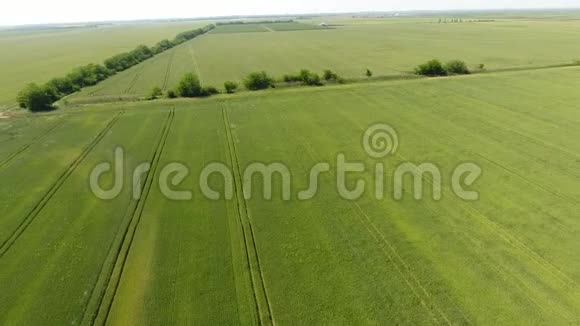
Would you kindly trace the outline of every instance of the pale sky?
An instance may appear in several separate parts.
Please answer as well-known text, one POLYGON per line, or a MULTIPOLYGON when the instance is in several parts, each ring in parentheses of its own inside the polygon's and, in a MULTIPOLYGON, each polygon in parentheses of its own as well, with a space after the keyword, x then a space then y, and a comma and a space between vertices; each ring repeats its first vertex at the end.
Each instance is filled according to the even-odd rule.
POLYGON ((183 18, 216 16, 314 13, 368 11, 440 10, 457 9, 498 9, 539 8, 561 8, 580 7, 580 0, 419 0, 357 0, 353 1, 335 0, 175 0, 156 1, 152 0, 17 0, 3 0, 0 12, 0 26, 26 24, 99 21, 108 20, 124 20, 170 18, 183 18))

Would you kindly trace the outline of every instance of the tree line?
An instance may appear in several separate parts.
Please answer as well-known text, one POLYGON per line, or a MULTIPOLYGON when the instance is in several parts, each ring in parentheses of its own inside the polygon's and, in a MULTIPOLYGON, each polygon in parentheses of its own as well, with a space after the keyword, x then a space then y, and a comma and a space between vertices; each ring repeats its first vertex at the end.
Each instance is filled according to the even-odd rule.
POLYGON ((291 19, 288 20, 270 20, 250 21, 236 21, 218 22, 217 21, 216 26, 239 25, 252 24, 266 24, 287 23, 292 23, 295 21, 291 19))
POLYGON ((172 40, 162 40, 152 47, 141 45, 129 52, 118 54, 105 60, 104 65, 98 64, 89 64, 74 69, 64 77, 54 78, 42 85, 31 83, 19 92, 17 96, 17 103, 22 108, 26 108, 33 112, 41 111, 45 111, 53 109, 53 103, 64 97, 80 90, 85 87, 92 86, 113 75, 136 65, 154 56, 192 39, 208 32, 215 28, 215 25, 211 24, 202 28, 186 31, 179 34, 172 40))
MULTIPOLYGON (((303 69, 296 74, 286 74, 277 80, 264 71, 250 73, 243 81, 243 85, 247 90, 254 91, 275 88, 277 84, 284 83, 290 86, 296 85, 313 86, 323 86, 327 83, 344 83, 345 80, 330 70, 324 70, 322 76, 307 69, 303 69)), ((147 99, 152 100, 164 97, 171 98, 184 97, 188 98, 201 97, 206 97, 221 93, 216 87, 210 86, 203 86, 195 73, 187 73, 181 79, 175 89, 168 90, 165 95, 159 86, 155 86, 150 93, 147 99)), ((224 84, 224 89, 227 94, 235 93, 239 89, 240 84, 234 81, 226 81, 224 84)))
MULTIPOLYGON (((329 83, 335 83, 342 84, 347 81, 331 70, 326 70, 320 75, 307 69, 303 69, 295 74, 286 74, 277 80, 264 71, 254 72, 245 77, 243 81, 243 86, 250 91, 254 91, 263 90, 276 87, 281 84, 289 86, 303 85, 304 86, 323 86, 329 83)), ((150 100, 157 99, 163 97, 171 98, 184 97, 188 98, 199 97, 206 97, 221 93, 217 88, 210 86, 203 86, 197 76, 193 73, 188 73, 182 77, 175 90, 169 90, 166 94, 157 86, 153 88, 148 98, 150 100)), ((458 60, 452 60, 444 64, 440 61, 435 59, 430 61, 415 68, 415 74, 431 77, 471 74, 471 72, 464 61, 458 60)), ((227 80, 224 84, 224 89, 226 93, 231 94, 236 92, 240 86, 237 82, 227 80)), ((373 73, 370 69, 366 69, 364 75, 368 78, 372 77, 373 73)), ((485 67, 482 63, 479 67, 480 71, 484 71, 485 67)))

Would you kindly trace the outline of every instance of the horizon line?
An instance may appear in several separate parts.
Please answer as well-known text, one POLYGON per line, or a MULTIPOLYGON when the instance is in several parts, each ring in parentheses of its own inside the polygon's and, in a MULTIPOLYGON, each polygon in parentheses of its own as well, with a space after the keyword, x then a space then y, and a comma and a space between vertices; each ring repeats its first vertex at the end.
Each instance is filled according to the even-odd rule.
POLYGON ((408 13, 421 13, 426 14, 431 13, 456 12, 460 13, 481 12, 495 12, 502 11, 506 12, 529 11, 546 11, 569 10, 580 10, 580 7, 533 7, 511 8, 479 8, 469 9, 416 9, 390 10, 384 11, 382 10, 331 12, 312 13, 314 12, 295 13, 275 14, 276 13, 253 15, 218 15, 190 17, 177 17, 155 18, 105 20, 69 21, 46 23, 33 23, 10 25, 0 25, 0 28, 34 27, 68 25, 103 24, 126 23, 155 22, 195 21, 204 20, 225 20, 232 19, 255 18, 286 17, 308 16, 317 17, 332 16, 350 14, 385 14, 408 13))

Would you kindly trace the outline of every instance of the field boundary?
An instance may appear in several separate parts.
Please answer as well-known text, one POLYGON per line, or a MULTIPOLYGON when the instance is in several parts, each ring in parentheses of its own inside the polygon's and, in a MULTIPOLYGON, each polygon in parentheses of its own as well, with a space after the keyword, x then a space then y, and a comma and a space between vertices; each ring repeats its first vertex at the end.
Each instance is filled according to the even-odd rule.
POLYGON ((109 121, 109 122, 89 144, 85 147, 81 153, 68 167, 64 172, 42 197, 25 217, 19 225, 5 241, 0 246, 0 259, 6 253, 25 231, 59 189, 99 142, 103 139, 116 123, 124 112, 125 111, 121 111, 109 121))
POLYGON ((38 142, 49 134, 54 130, 64 124, 65 120, 64 118, 61 118, 61 120, 57 122, 51 127, 47 130, 41 134, 37 136, 29 143, 23 146, 15 152, 8 156, 4 161, 0 162, 0 170, 6 166, 11 161, 24 152, 29 148, 38 142))
POLYGON ((240 224, 245 247, 247 267, 250 273, 250 278, 254 294, 254 298, 257 311, 259 325, 275 325, 274 316, 267 292, 264 275, 262 270, 253 227, 246 201, 243 197, 243 191, 238 183, 242 179, 237 150, 233 134, 231 130, 229 118, 227 111, 227 105, 223 101, 222 106, 223 119, 225 126, 226 136, 228 143, 228 148, 231 164, 234 171, 234 186, 236 213, 240 224), (254 257, 254 264, 258 271, 256 274, 252 265, 252 257, 254 257), (261 305, 266 305, 266 310, 262 309, 261 305), (244 219, 248 226, 246 231, 244 219), (258 289, 256 283, 260 284, 258 289))
POLYGON ((82 320, 80 325, 102 325, 106 324, 111 309, 124 271, 126 261, 130 252, 137 229, 140 223, 142 214, 153 184, 153 180, 159 166, 160 159, 164 151, 174 118, 174 108, 172 108, 168 114, 163 126, 160 132, 161 134, 151 158, 151 167, 147 173, 143 184, 144 190, 141 196, 138 200, 131 202, 127 208, 123 222, 110 246, 108 255, 102 265, 97 279, 91 291, 91 295, 85 307, 82 320))

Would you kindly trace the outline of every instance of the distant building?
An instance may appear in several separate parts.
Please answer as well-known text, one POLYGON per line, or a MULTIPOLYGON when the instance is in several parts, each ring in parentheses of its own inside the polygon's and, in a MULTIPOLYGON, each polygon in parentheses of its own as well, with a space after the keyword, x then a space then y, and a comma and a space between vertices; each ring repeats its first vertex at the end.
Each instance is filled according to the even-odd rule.
POLYGON ((327 27, 328 25, 329 24, 322 22, 324 23, 320 23, 320 26, 323 27, 327 27))

